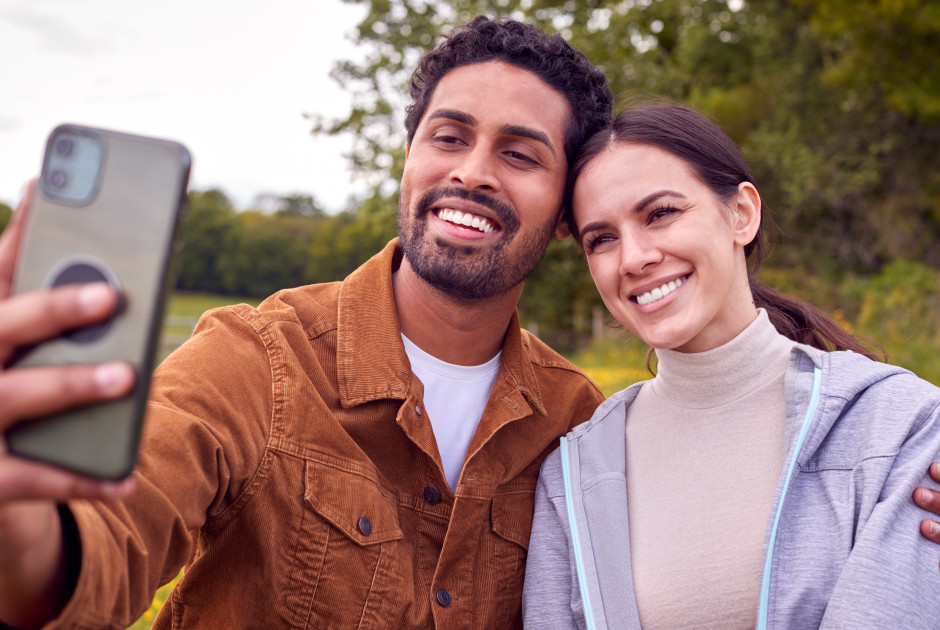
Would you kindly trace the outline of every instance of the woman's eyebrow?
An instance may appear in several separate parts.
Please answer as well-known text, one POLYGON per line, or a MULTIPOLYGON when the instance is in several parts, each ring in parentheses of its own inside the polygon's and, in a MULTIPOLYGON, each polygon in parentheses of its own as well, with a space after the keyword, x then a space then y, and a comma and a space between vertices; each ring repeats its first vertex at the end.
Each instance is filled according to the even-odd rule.
MULTIPOLYGON (((685 195, 676 191, 664 189, 652 193, 641 199, 628 210, 633 213, 638 213, 651 204, 664 197, 675 197, 681 199, 686 199, 685 195)), ((578 229, 579 233, 584 234, 597 229, 604 229, 610 222, 606 220, 591 221, 578 229)))

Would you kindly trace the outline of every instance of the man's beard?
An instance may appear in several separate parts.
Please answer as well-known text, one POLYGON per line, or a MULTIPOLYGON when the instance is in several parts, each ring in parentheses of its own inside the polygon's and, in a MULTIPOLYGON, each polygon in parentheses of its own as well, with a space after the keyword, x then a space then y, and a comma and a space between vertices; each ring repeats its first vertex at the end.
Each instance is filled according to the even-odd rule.
POLYGON ((398 227, 402 251, 417 275, 430 285, 454 297, 465 299, 481 299, 495 297, 504 294, 525 280, 542 258, 553 234, 555 225, 554 218, 532 232, 521 242, 516 244, 516 253, 506 251, 522 227, 515 211, 506 204, 486 194, 468 191, 457 187, 432 189, 421 199, 414 216, 407 216, 407 200, 404 191, 400 199, 398 227), (430 243, 426 238, 426 216, 433 204, 445 197, 466 199, 492 210, 502 229, 497 244, 490 246, 458 246, 439 238, 430 243))

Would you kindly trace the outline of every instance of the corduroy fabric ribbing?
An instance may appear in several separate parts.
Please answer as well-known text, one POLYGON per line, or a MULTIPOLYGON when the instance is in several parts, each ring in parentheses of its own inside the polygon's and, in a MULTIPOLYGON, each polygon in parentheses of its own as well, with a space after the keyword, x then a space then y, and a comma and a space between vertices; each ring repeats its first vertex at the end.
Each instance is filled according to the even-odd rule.
POLYGON ((395 241, 343 282, 279 291, 256 309, 243 305, 214 310, 203 317, 192 339, 162 365, 155 376, 134 496, 120 504, 70 502, 82 543, 82 568, 73 598, 52 628, 124 628, 149 606, 153 591, 186 564, 185 574, 159 616, 154 628, 520 628, 520 598, 536 480, 542 459, 569 428, 589 418, 603 396, 583 374, 511 320, 503 347, 502 364, 454 494, 445 483, 433 433, 422 408, 423 387, 412 374, 401 341, 390 280, 401 254, 395 241), (440 500, 432 504, 425 497, 429 485, 439 490, 440 500))

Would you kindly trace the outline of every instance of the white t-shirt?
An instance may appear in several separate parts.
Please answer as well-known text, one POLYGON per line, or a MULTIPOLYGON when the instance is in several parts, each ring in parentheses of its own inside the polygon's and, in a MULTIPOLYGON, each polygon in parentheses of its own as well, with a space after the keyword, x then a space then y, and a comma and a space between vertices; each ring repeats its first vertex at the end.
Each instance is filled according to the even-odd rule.
POLYGON ((446 479, 451 489, 456 489, 469 445, 480 421, 499 368, 501 352, 492 359, 481 365, 471 366, 454 365, 440 360, 423 351, 402 335, 405 349, 413 372, 424 384, 424 406, 435 435, 446 479))

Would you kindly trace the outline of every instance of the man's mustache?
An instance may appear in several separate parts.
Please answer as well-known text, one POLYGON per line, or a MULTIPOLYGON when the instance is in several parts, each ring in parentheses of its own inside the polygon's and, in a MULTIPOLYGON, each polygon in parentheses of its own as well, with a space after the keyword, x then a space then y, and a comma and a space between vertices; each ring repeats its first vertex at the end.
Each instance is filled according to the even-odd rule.
POLYGON ((426 193, 419 203, 418 210, 422 214, 430 211, 431 207, 443 198, 456 198, 470 201, 491 210, 505 232, 510 233, 517 231, 520 223, 516 213, 509 205, 485 193, 470 191, 460 187, 438 187, 426 193))

